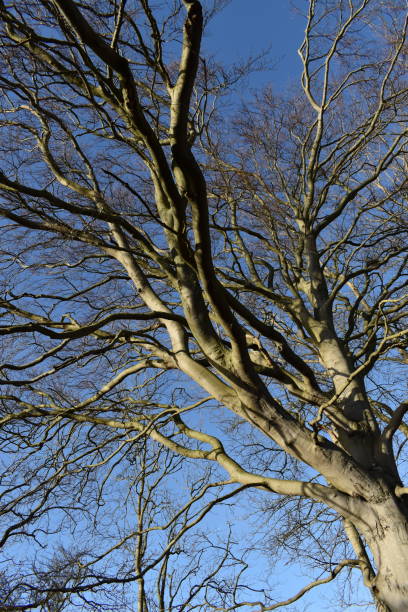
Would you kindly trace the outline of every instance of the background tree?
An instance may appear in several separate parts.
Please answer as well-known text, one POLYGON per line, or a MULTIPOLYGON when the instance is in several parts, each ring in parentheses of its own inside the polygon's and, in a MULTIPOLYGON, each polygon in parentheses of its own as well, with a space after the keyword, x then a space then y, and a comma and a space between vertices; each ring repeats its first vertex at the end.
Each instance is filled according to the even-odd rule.
MULTIPOLYGON (((32 583, 16 581, 22 609, 32 606, 31 594, 46 594, 53 610, 71 593, 81 594, 89 609, 125 592, 124 586, 139 583, 139 610, 160 608, 160 598, 150 601, 143 583, 151 555, 145 545, 152 518, 140 511, 154 486, 155 454, 169 469, 183 457, 198 465, 192 500, 173 514, 166 532, 182 533, 197 489, 211 491, 216 482, 219 503, 253 487, 271 495, 264 516, 284 517, 290 507, 297 520, 288 520, 286 536, 273 542, 300 552, 311 530, 317 530, 317 561, 334 576, 344 567, 358 566, 380 609, 403 612, 408 598, 408 534, 404 450, 406 387, 393 382, 402 380, 407 342, 407 177, 406 3, 371 0, 309 0, 304 41, 299 51, 303 66, 301 87, 279 98, 267 90, 233 119, 212 103, 245 69, 225 72, 199 56, 204 20, 199 1, 151 5, 148 0, 89 2, 39 0, 0 5, 2 23, 1 84, 3 93, 1 194, 2 242, 2 482, 3 546, 27 539, 34 548, 61 538, 61 530, 73 531, 76 547, 52 560, 43 588, 37 565, 32 583), (147 480, 122 475, 135 458, 147 480), (129 526, 125 510, 137 498, 133 513, 140 527, 129 526), (200 475, 205 463, 213 467, 215 479, 200 475), (347 552, 339 519, 354 553, 347 552), (157 445, 145 455, 145 437, 157 445), (89 596, 105 592, 96 603, 89 596)), ((277 607, 268 597, 241 600, 237 582, 224 583, 223 566, 232 558, 230 545, 224 543, 224 552, 214 566, 221 578, 209 598, 211 571, 179 595, 185 603, 192 594, 203 608, 277 607)), ((161 583, 174 594, 166 564, 179 545, 178 539, 154 557, 161 583)))

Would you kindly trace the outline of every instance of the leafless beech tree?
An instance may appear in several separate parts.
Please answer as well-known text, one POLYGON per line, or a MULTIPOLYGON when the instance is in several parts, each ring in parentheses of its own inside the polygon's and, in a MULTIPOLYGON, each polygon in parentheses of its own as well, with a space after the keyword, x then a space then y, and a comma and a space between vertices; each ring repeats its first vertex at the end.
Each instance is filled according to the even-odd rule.
POLYGON ((305 3, 305 38, 299 50, 303 68, 300 85, 283 97, 266 90, 232 114, 221 97, 246 69, 226 70, 203 58, 200 48, 205 22, 222 3, 209 7, 194 0, 154 3, 149 0, 32 0, 0 1, 1 29, 1 286, 1 543, 7 563, 0 582, 3 609, 81 609, 198 610, 274 609, 289 604, 311 588, 356 566, 381 611, 404 612, 408 606, 408 488, 404 487, 407 398, 404 377, 408 351, 407 68, 407 8, 405 0, 310 0, 305 3), (271 512, 282 532, 264 544, 312 557, 320 568, 317 580, 283 603, 240 578, 247 561, 234 553, 233 537, 217 544, 208 532, 206 518, 217 506, 239 502, 250 490, 261 493, 266 526, 271 512), (40 552, 45 543, 55 549, 47 564, 40 552), (207 548, 215 551, 212 565, 206 561, 207 548))

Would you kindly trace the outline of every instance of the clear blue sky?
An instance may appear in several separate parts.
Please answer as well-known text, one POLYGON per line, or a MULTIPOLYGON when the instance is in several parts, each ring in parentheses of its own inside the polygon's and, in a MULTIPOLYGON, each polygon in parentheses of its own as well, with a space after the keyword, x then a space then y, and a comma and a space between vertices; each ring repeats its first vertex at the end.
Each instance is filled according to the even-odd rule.
POLYGON ((208 25, 204 43, 204 47, 219 60, 228 63, 254 56, 265 50, 269 50, 269 58, 272 69, 254 74, 250 80, 251 86, 270 84, 277 90, 281 90, 293 83, 299 75, 301 68, 301 64, 297 54, 297 50, 303 38, 305 21, 299 13, 294 10, 290 0, 231 0, 230 4, 208 25))

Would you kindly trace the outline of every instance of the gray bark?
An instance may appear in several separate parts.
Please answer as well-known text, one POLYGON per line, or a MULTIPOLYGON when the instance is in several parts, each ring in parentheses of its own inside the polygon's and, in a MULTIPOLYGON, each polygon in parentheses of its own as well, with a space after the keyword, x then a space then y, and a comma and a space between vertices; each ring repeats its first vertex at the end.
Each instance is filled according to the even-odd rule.
POLYGON ((406 509, 401 508, 401 503, 391 497, 384 501, 373 503, 366 514, 358 518, 358 525, 372 553, 376 569, 376 576, 372 583, 372 588, 377 599, 388 607, 391 612, 405 612, 408 608, 408 525, 406 509))

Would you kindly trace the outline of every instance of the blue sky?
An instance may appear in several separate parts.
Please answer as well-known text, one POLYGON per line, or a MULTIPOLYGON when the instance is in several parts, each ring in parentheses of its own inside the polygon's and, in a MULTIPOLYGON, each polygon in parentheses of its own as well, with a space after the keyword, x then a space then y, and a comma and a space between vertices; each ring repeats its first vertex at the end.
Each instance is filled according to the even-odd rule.
POLYGON ((253 74, 250 79, 250 86, 272 85, 274 89, 280 90, 284 89, 296 80, 300 73, 301 63, 297 54, 297 50, 303 38, 305 19, 294 9, 291 0, 231 0, 230 4, 208 25, 204 44, 204 49, 215 55, 218 60, 228 63, 245 59, 249 56, 254 56, 265 50, 269 50, 269 58, 271 69, 253 74))

